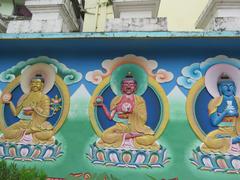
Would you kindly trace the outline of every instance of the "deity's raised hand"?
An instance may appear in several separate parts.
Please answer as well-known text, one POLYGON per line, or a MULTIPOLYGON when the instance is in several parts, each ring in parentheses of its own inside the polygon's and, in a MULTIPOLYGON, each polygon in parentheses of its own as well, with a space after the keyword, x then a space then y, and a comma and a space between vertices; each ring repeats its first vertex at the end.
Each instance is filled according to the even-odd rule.
POLYGON ((4 93, 1 97, 3 103, 10 103, 10 102, 12 98, 12 94, 10 93, 4 93))
POLYGON ((99 107, 103 106, 103 97, 101 96, 97 96, 94 103, 95 106, 101 106, 99 107))
POLYGON ((228 116, 234 116, 238 117, 239 115, 239 114, 236 109, 232 106, 230 109, 229 106, 226 106, 225 110, 224 111, 225 115, 228 116), (232 109, 232 107, 233 107, 233 108, 232 109))

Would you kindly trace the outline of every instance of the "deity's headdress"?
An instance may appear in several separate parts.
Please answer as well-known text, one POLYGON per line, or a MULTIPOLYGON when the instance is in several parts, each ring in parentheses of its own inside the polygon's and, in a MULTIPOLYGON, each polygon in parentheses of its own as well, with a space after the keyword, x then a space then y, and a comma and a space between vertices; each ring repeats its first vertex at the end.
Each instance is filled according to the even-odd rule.
POLYGON ((21 75, 20 83, 22 91, 26 94, 30 92, 30 85, 31 81, 35 79, 40 79, 43 83, 44 81, 43 93, 46 94, 51 90, 54 85, 56 76, 56 74, 55 70, 51 65, 42 63, 38 63, 30 66, 23 71, 21 75))
POLYGON ((207 91, 208 89, 209 94, 213 96, 214 97, 219 97, 220 95, 218 88, 218 84, 223 81, 230 80, 231 80, 235 83, 236 89, 236 96, 240 97, 240 83, 239 79, 240 75, 240 70, 236 67, 232 65, 226 64, 218 64, 214 65, 208 69, 205 75, 205 84, 207 91))
POLYGON ((217 84, 218 83, 219 84, 224 81, 231 80, 231 78, 225 73, 223 73, 219 76, 217 84))
POLYGON ((122 79, 122 83, 126 80, 133 80, 137 85, 137 82, 135 78, 134 77, 131 72, 128 72, 126 76, 122 79))
POLYGON ((147 74, 144 70, 144 69, 137 65, 133 64, 123 64, 115 69, 112 73, 110 81, 110 85, 112 90, 116 95, 120 95, 122 94, 121 87, 123 81, 126 80, 133 80, 135 81, 137 85, 137 89, 135 93, 138 95, 143 95, 146 90, 148 86, 148 78, 147 74))
POLYGON ((40 74, 36 74, 35 77, 32 78, 32 80, 39 80, 44 83, 45 81, 42 75, 40 74))

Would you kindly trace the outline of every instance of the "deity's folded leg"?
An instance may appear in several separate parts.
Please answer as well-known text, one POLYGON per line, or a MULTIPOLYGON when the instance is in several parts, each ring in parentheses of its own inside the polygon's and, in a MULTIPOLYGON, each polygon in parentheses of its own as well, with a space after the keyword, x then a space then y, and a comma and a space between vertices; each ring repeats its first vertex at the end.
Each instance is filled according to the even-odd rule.
POLYGON ((97 146, 100 147, 112 147, 116 148, 120 147, 123 141, 124 133, 127 133, 128 131, 128 127, 125 125, 121 123, 116 123, 116 125, 105 130, 102 135, 100 140, 98 141, 97 146))
POLYGON ((5 129, 3 133, 3 137, 1 139, 2 141, 11 142, 17 142, 23 137, 24 133, 28 127, 29 123, 27 121, 21 120, 16 123, 5 129))
POLYGON ((37 132, 32 134, 33 138, 33 143, 36 144, 54 144, 54 137, 53 139, 54 134, 53 130, 44 130, 46 131, 37 132))
POLYGON ((154 136, 155 135, 142 135, 144 136, 136 137, 134 141, 134 146, 137 148, 142 149, 146 149, 157 150, 161 147, 156 143, 156 140, 154 136))
POLYGON ((220 128, 211 132, 207 135, 205 139, 204 144, 202 144, 201 149, 204 152, 209 153, 214 152, 218 152, 225 153, 229 151, 231 146, 231 137, 236 137, 237 135, 236 131, 235 131, 234 127, 220 127, 220 128), (221 136, 223 137, 220 137, 221 136))
POLYGON ((53 126, 48 122, 46 121, 40 124, 41 123, 34 123, 38 121, 37 120, 36 118, 35 121, 32 121, 31 126, 32 133, 33 141, 34 144, 54 144, 54 140, 55 141, 53 136, 54 136, 53 126))

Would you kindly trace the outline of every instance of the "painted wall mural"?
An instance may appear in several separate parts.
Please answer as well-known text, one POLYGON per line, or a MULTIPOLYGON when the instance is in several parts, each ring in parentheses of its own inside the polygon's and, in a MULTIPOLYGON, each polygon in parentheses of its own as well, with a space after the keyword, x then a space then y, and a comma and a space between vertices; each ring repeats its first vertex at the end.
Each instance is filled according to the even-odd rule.
MULTIPOLYGON (((152 71, 157 65, 157 61, 149 61, 143 58, 132 55, 128 55, 123 57, 119 57, 113 60, 108 60, 103 62, 103 67, 107 68, 106 64, 111 65, 103 80, 98 85, 94 92, 90 102, 89 110, 90 120, 95 131, 99 138, 90 148, 89 158, 93 163, 124 167, 163 167, 168 161, 167 152, 166 148, 158 143, 157 140, 165 129, 169 118, 169 106, 166 94, 158 82, 171 81, 173 74, 164 70, 158 70, 158 75, 153 75, 152 71), (149 107, 154 103, 154 108, 149 107)), ((86 78, 95 84, 95 70, 87 73, 86 78)))
POLYGON ((66 84, 70 84, 80 81, 81 74, 73 70, 68 70, 67 67, 55 60, 45 57, 39 57, 28 60, 25 62, 21 62, 0 74, 2 82, 10 82, 2 92, 0 108, 1 120, 1 129, 2 133, 0 137, 0 157, 3 159, 26 160, 38 160, 42 161, 49 160, 54 160, 63 154, 61 143, 54 137, 65 121, 69 111, 70 99, 68 89, 66 84))
POLYGON ((6 160, 9 164, 14 161, 18 166, 27 167, 36 167, 44 170, 51 177, 56 177, 68 179, 144 179, 189 179, 198 180, 207 179, 234 180, 239 178, 240 168, 240 62, 239 39, 179 39, 172 38, 151 40, 143 39, 104 39, 94 40, 88 39, 34 40, 5 40, 0 42, 0 59, 4 61, 0 66, 0 159, 6 160), (209 48, 208 44, 214 45, 209 48))
POLYGON ((239 173, 240 163, 240 132, 239 125, 240 121, 239 114, 240 100, 239 102, 240 92, 240 88, 239 79, 240 75, 239 64, 239 60, 230 58, 226 56, 216 56, 218 57, 208 59, 204 62, 200 64, 193 64, 182 69, 182 74, 185 75, 178 78, 178 84, 183 86, 186 88, 191 88, 187 98, 186 109, 189 122, 192 128, 202 143, 193 150, 193 156, 191 159, 192 163, 202 170, 217 171, 231 173, 239 173), (186 78, 196 79, 194 80, 186 80, 186 78))

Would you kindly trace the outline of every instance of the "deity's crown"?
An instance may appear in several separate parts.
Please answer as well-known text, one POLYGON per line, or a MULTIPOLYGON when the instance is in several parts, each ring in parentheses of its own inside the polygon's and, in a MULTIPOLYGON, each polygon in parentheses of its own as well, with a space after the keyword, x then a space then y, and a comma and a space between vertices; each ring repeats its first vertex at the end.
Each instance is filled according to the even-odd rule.
POLYGON ((132 72, 128 72, 126 76, 123 78, 122 82, 125 80, 133 80, 137 85, 137 82, 134 77, 133 78, 132 72))
POLYGON ((127 78, 133 78, 133 76, 131 72, 128 72, 126 76, 124 77, 127 78))
POLYGON ((222 73, 219 77, 218 79, 218 83, 223 82, 221 81, 231 80, 231 79, 226 73, 222 73))
POLYGON ((31 79, 34 80, 39 80, 44 83, 45 81, 42 75, 41 74, 37 74, 31 79))

